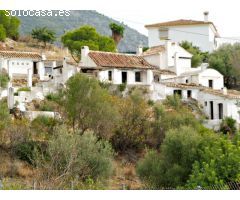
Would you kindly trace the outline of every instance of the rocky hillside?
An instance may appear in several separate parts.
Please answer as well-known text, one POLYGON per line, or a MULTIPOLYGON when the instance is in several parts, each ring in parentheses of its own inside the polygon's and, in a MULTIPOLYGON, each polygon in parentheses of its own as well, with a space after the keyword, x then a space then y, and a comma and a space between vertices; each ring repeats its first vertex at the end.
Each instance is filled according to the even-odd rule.
MULTIPOLYGON (((95 11, 83 10, 77 11, 71 11, 71 15, 67 17, 47 17, 49 16, 41 17, 33 17, 27 16, 18 17, 22 20, 21 31, 22 34, 29 34, 33 28, 38 27, 46 26, 56 31, 57 35, 60 36, 66 31, 69 30, 74 29, 87 24, 93 26, 102 34, 111 36, 111 32, 109 28, 109 22, 121 23, 119 22, 99 13, 95 11)), ((141 34, 135 30, 125 25, 125 37, 121 42, 119 46, 119 52, 135 52, 138 45, 147 46, 147 37, 141 34)))

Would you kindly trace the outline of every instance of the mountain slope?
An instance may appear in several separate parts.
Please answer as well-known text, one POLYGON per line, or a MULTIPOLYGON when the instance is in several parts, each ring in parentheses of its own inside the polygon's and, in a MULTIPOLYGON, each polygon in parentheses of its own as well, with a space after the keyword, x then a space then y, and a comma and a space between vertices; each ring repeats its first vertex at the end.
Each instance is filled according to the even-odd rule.
MULTIPOLYGON (((101 34, 111 36, 111 31, 109 27, 110 22, 121 23, 101 14, 95 11, 83 10, 78 11, 71 11, 71 15, 68 17, 47 17, 49 16, 41 17, 35 17, 25 16, 19 17, 22 22, 21 27, 21 31, 20 29, 21 34, 29 34, 33 28, 38 27, 47 26, 57 32, 57 36, 61 36, 64 32, 69 30, 74 29, 87 24, 95 27, 101 34)), ((120 52, 135 52, 138 45, 147 46, 147 37, 141 34, 135 30, 125 25, 125 35, 118 48, 120 52)))

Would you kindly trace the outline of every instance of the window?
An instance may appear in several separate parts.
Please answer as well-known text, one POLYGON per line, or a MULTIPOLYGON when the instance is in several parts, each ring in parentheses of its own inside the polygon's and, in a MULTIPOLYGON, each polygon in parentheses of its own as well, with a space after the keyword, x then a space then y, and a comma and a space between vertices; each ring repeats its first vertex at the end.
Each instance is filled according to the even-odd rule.
POLYGON ((189 83, 188 79, 186 79, 186 83, 189 83))
POLYGON ((111 81, 112 81, 112 71, 108 71, 108 80, 111 81))
POLYGON ((24 62, 22 62, 21 65, 24 65, 24 62))
POLYGON ((205 101, 205 108, 207 105, 207 101, 205 101))
POLYGON ((166 28, 162 28, 160 29, 159 30, 159 36, 160 40, 168 40, 168 29, 166 28))
POLYGON ((160 81, 160 77, 157 75, 155 75, 154 78, 154 82, 159 82, 160 81))
POLYGON ((182 98, 182 90, 175 90, 173 91, 174 95, 179 95, 180 98, 182 98))
POLYGON ((16 63, 12 62, 12 66, 13 65, 16 63))
POLYGON ((141 82, 141 72, 135 72, 135 82, 141 82))
POLYGON ((19 62, 17 62, 17 65, 19 65, 19 62))
POLYGON ((209 84, 209 87, 212 88, 213 88, 213 80, 208 80, 209 84))

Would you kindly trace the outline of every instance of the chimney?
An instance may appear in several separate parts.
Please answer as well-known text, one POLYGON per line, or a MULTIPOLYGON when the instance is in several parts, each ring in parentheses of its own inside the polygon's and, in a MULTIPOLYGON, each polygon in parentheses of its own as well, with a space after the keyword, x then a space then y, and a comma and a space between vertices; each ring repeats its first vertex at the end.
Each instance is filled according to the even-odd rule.
POLYGON ((89 47, 87 46, 83 46, 81 50, 81 62, 83 62, 84 63, 88 55, 89 51, 89 47))
POLYGON ((206 11, 202 14, 204 14, 204 22, 208 22, 209 20, 208 19, 209 13, 210 12, 206 11))
POLYGON ((68 57, 64 57, 63 64, 63 68, 67 67, 67 61, 70 59, 68 57))
POLYGON ((221 90, 223 91, 223 95, 227 95, 228 91, 227 93, 227 88, 225 87, 221 90))
POLYGON ((43 52, 41 56, 42 56, 42 59, 43 61, 46 60, 46 56, 43 52))
POLYGON ((208 63, 202 63, 200 67, 201 67, 201 71, 203 71, 207 69, 209 65, 208 63))
POLYGON ((140 44, 137 48, 136 54, 138 55, 142 55, 143 53, 143 48, 140 44))

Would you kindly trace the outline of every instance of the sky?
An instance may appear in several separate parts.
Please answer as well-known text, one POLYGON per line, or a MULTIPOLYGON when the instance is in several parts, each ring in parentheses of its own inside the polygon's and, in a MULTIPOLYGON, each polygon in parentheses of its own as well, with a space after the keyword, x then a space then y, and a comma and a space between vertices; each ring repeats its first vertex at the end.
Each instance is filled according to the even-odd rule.
POLYGON ((144 3, 140 3, 133 9, 129 7, 125 9, 119 6, 119 8, 115 10, 107 9, 97 9, 97 11, 120 21, 122 21, 126 24, 136 29, 140 32, 146 35, 147 31, 144 25, 148 24, 161 22, 174 20, 179 19, 185 19, 202 20, 204 19, 203 12, 205 11, 209 11, 209 21, 213 21, 221 36, 226 37, 240 37, 240 14, 239 10, 240 2, 232 0, 221 0, 217 1, 207 0, 181 0, 177 1, 169 0, 164 1, 148 0, 143 0, 144 3))
POLYGON ((221 36, 226 37, 240 37, 240 14, 239 10, 240 4, 239 0, 163 0, 91 0, 44 0, 38 1, 20 0, 0 0, 0 9, 13 9, 17 10, 26 9, 24 10, 31 9, 38 10, 42 9, 63 10, 96 10, 101 13, 108 16, 125 23, 126 24, 144 34, 147 34, 147 30, 144 27, 145 24, 161 22, 179 19, 188 19, 203 20, 203 11, 209 11, 209 20, 215 24, 221 36))

